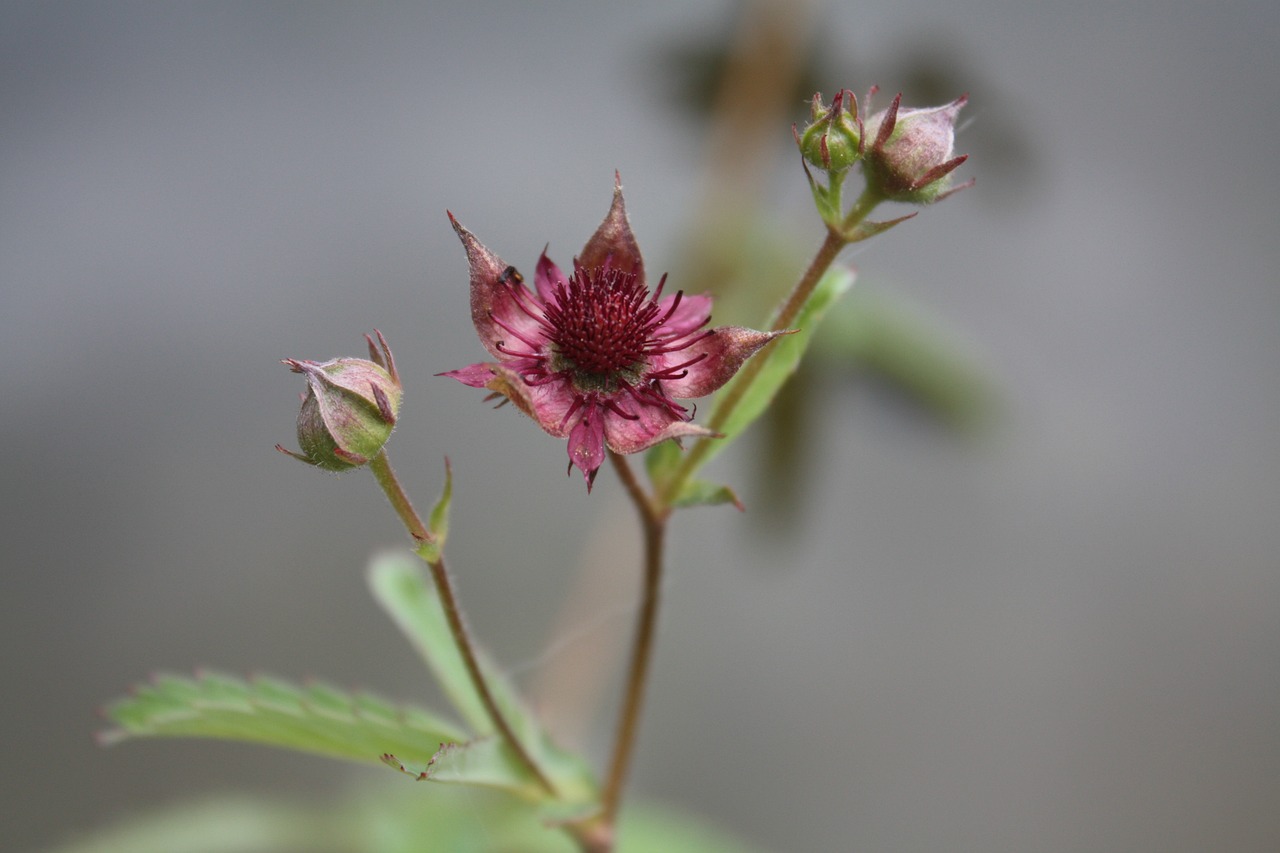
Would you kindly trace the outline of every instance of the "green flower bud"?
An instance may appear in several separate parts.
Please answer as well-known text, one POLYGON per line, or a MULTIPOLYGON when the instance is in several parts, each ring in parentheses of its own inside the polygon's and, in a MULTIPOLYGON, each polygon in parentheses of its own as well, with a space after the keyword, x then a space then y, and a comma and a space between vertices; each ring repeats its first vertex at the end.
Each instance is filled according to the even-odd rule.
POLYGON ((342 358, 321 362, 287 359, 283 361, 291 370, 306 377, 308 386, 297 421, 297 435, 301 453, 290 452, 278 444, 276 448, 293 457, 326 470, 339 471, 364 465, 380 451, 393 429, 402 398, 402 390, 390 351, 383 335, 375 332, 382 347, 381 354, 367 335, 372 360, 342 358))
POLYGON ((855 96, 848 90, 840 90, 829 107, 822 104, 820 92, 813 96, 811 111, 812 121, 802 132, 793 131, 803 156, 808 163, 829 173, 842 174, 847 171, 857 162, 861 155, 862 128, 855 96), (849 102, 849 109, 845 109, 846 96, 849 102))

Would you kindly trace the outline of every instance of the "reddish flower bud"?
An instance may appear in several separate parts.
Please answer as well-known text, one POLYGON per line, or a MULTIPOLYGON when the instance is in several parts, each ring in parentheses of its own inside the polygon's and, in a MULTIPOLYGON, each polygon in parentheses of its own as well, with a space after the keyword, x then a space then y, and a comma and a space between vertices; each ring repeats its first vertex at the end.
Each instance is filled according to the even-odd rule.
POLYGON ((326 470, 339 471, 364 465, 381 450, 393 429, 402 397, 402 390, 390 351, 381 333, 376 333, 382 348, 380 353, 367 335, 372 360, 340 358, 324 362, 284 360, 291 370, 306 377, 308 386, 297 421, 297 435, 301 453, 290 452, 278 444, 276 448, 293 457, 326 470))
POLYGON ((951 174, 968 156, 953 156, 956 117, 968 98, 963 96, 944 106, 915 109, 900 109, 900 93, 886 109, 865 120, 866 138, 874 140, 864 157, 863 168, 869 185, 889 200, 919 204, 930 204, 970 184, 951 187, 951 174))

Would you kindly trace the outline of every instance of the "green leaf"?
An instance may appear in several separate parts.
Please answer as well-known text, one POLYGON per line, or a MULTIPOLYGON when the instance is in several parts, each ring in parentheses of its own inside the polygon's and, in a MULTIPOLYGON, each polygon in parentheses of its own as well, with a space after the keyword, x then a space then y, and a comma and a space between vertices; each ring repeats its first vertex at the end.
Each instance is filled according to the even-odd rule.
MULTIPOLYGON (((724 449, 762 414, 787 379, 794 373, 818 326, 831 307, 852 286, 856 274, 848 268, 836 266, 832 268, 824 275, 799 313, 793 325, 799 332, 777 339, 763 356, 767 361, 737 406, 720 429, 725 438, 713 442, 708 453, 702 458, 704 464, 724 449)), ((744 374, 740 373, 719 392, 717 399, 723 399, 744 374)))
POLYGON ((663 488, 677 468, 682 457, 681 448, 672 440, 661 442, 651 448, 646 452, 645 459, 646 470, 652 483, 659 489, 663 488))
POLYGON ((999 398, 992 379, 962 335, 928 310, 896 292, 861 286, 831 319, 820 343, 823 351, 839 362, 863 370, 871 368, 898 385, 935 416, 954 428, 975 430, 988 425, 999 398))
POLYGON ((439 562, 449 531, 449 516, 452 494, 452 474, 451 465, 446 457, 446 479, 441 495, 431 512, 427 526, 434 539, 421 543, 418 550, 423 559, 429 562, 439 562))
POLYGON ((430 531, 436 536, 438 543, 442 548, 448 535, 449 525, 449 513, 452 495, 452 474, 451 465, 446 458, 446 478, 442 493, 430 515, 429 522, 430 531))
POLYGON ((744 507, 735 492, 729 486, 702 480, 693 480, 684 484, 680 492, 672 502, 672 506, 677 507, 708 506, 720 505, 728 503, 732 504, 742 512, 744 507))
POLYGON ((317 853, 393 853, 515 851, 522 853, 574 853, 580 849, 561 828, 546 822, 539 807, 495 790, 453 785, 437 786, 426 795, 413 785, 385 784, 386 776, 380 774, 345 792, 342 799, 322 799, 299 804, 295 798, 270 795, 221 797, 145 811, 135 803, 129 816, 117 817, 95 830, 76 829, 75 839, 46 853, 317 853))
MULTIPOLYGON (((420 564, 405 553, 388 552, 374 558, 369 569, 368 579, 373 595, 425 661, 455 707, 479 739, 497 734, 491 718, 474 686, 464 661, 456 646, 435 586, 427 582, 420 564)), ((579 758, 556 747, 536 718, 523 703, 515 689, 481 650, 476 649, 478 662, 494 701, 524 748, 556 787, 560 800, 587 802, 594 798, 595 786, 589 771, 579 758)))
POLYGON ((261 677, 248 681, 213 673, 202 673, 193 678, 164 675, 135 687, 134 695, 113 702, 104 713, 118 727, 99 734, 105 745, 136 737, 200 737, 258 743, 362 762, 377 763, 385 752, 428 762, 444 742, 466 741, 469 737, 455 725, 423 710, 396 706, 368 693, 346 694, 322 683, 301 687, 273 678, 261 677))
POLYGON ((385 552, 372 559, 367 577, 373 596, 423 659, 455 708, 473 732, 481 736, 494 733, 492 723, 481 699, 474 687, 463 659, 457 649, 436 590, 425 578, 419 562, 400 552, 385 552))
POLYGON ((76 840, 55 849, 52 853, 272 853, 304 850, 313 853, 350 853, 355 850, 367 850, 360 833, 367 835, 367 827, 356 824, 344 814, 336 815, 332 809, 309 808, 264 797, 250 798, 239 796, 180 804, 147 814, 129 816, 87 835, 81 830, 76 840))
MULTIPOLYGON (((73 840, 47 853, 354 853, 421 853, 425 850, 450 851, 519 851, 523 853, 573 853, 580 848, 528 803, 487 790, 454 786, 437 788, 427 797, 412 786, 386 785, 375 777, 347 793, 343 799, 301 803, 278 796, 227 796, 174 804, 146 811, 137 807, 93 830, 78 829, 73 840)), ((759 853, 760 848, 749 846, 714 825, 668 804, 629 801, 622 815, 617 850, 622 853, 759 853)))
POLYGON ((432 781, 476 785, 507 790, 530 800, 540 799, 545 793, 523 768, 506 744, 493 736, 465 743, 444 743, 426 764, 404 764, 397 755, 390 754, 383 757, 384 763, 420 781, 432 781))

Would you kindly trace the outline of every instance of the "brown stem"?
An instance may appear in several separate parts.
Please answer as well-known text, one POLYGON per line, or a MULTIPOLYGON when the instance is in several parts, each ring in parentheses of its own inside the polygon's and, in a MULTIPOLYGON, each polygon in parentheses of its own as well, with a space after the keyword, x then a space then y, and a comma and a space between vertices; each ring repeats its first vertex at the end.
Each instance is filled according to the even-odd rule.
MULTIPOLYGON (((828 229, 825 239, 803 275, 792 290, 772 323, 770 330, 775 331, 789 328, 812 293, 839 253, 847 243, 846 237, 836 231, 828 229)), ((747 367, 757 364, 762 364, 763 360, 753 359, 748 362, 747 367)), ((728 414, 719 417, 719 407, 717 407, 718 421, 727 420, 728 414)), ((757 367, 752 375, 762 369, 757 367)))
POLYGON ((441 604, 454 639, 474 687, 499 734, 516 755, 517 760, 529 770, 542 788, 555 797, 559 795, 554 785, 524 746, 499 708, 480 667, 454 594, 451 581, 442 557, 427 563, 440 596, 441 604))
MULTIPOLYGON (((858 234, 858 227, 883 199, 868 187, 852 206, 849 213, 838 226, 828 226, 825 238, 806 270, 780 307, 770 326, 770 331, 780 331, 790 328, 819 283, 843 248, 868 236, 858 234)), ((771 347, 767 346, 747 361, 731 384, 717 400, 707 424, 710 429, 719 431, 729 419, 767 363, 771 347)), ((681 491, 685 483, 702 463, 715 438, 702 438, 685 454, 675 472, 658 496, 659 506, 669 507, 681 491)))
MULTIPOLYGON (((522 744, 494 699, 479 663, 460 611, 450 578, 442 556, 433 561, 426 561, 438 592, 444 613, 456 646, 478 695, 500 737, 507 743, 520 763, 525 766, 547 792, 556 796, 555 786, 522 744)), ((430 541, 432 537, 396 477, 383 448, 369 463, 369 468, 412 537, 419 542, 430 541)))
POLYGON ((634 749, 652 655, 659 607, 665 533, 669 510, 657 509, 638 481, 630 465, 622 455, 610 451, 609 455, 623 485, 638 511, 644 534, 644 568, 641 605, 636 624, 625 686, 603 798, 602 818, 607 827, 615 825, 634 749))
MULTIPOLYGON (((841 233, 829 228, 825 240, 802 277, 792 290, 771 324, 770 331, 788 329, 803 305, 846 243, 841 233)), ((747 361, 733 382, 717 400, 708 424, 709 429, 719 430, 739 404, 767 362, 770 346, 766 345, 765 349, 747 361)), ((659 499, 662 506, 669 507, 679 494, 685 483, 697 469, 710 449, 715 438, 702 438, 682 458, 674 474, 662 490, 659 499)))
MULTIPOLYGON (((770 331, 781 331, 789 328, 821 279, 846 243, 845 238, 833 230, 828 230, 824 241, 802 277, 792 290, 770 327, 770 331)), ((710 429, 717 430, 722 427, 744 396, 767 362, 767 353, 750 358, 740 371, 736 381, 717 404, 708 423, 710 429)))

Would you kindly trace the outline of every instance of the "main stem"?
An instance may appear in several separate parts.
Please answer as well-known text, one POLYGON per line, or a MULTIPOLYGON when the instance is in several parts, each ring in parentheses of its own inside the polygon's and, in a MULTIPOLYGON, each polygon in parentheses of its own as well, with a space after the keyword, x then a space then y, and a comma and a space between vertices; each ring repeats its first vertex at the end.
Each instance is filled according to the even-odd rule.
MULTIPOLYGON (((434 561, 427 561, 449 628, 473 685, 495 728, 500 736, 509 746, 519 762, 526 767, 544 789, 553 796, 557 793, 553 784, 526 749, 517 736, 494 699, 479 663, 459 608, 453 586, 442 557, 434 561)), ((419 542, 429 541, 432 537, 396 477, 383 448, 369 463, 369 468, 412 537, 419 542)))
POLYGON ((632 759, 655 641, 663 569, 665 532, 670 510, 658 510, 645 492, 625 457, 610 450, 609 456, 629 496, 637 507, 644 535, 644 563, 641 605, 637 619, 621 708, 603 798, 603 820, 607 826, 615 826, 623 792, 632 759))

